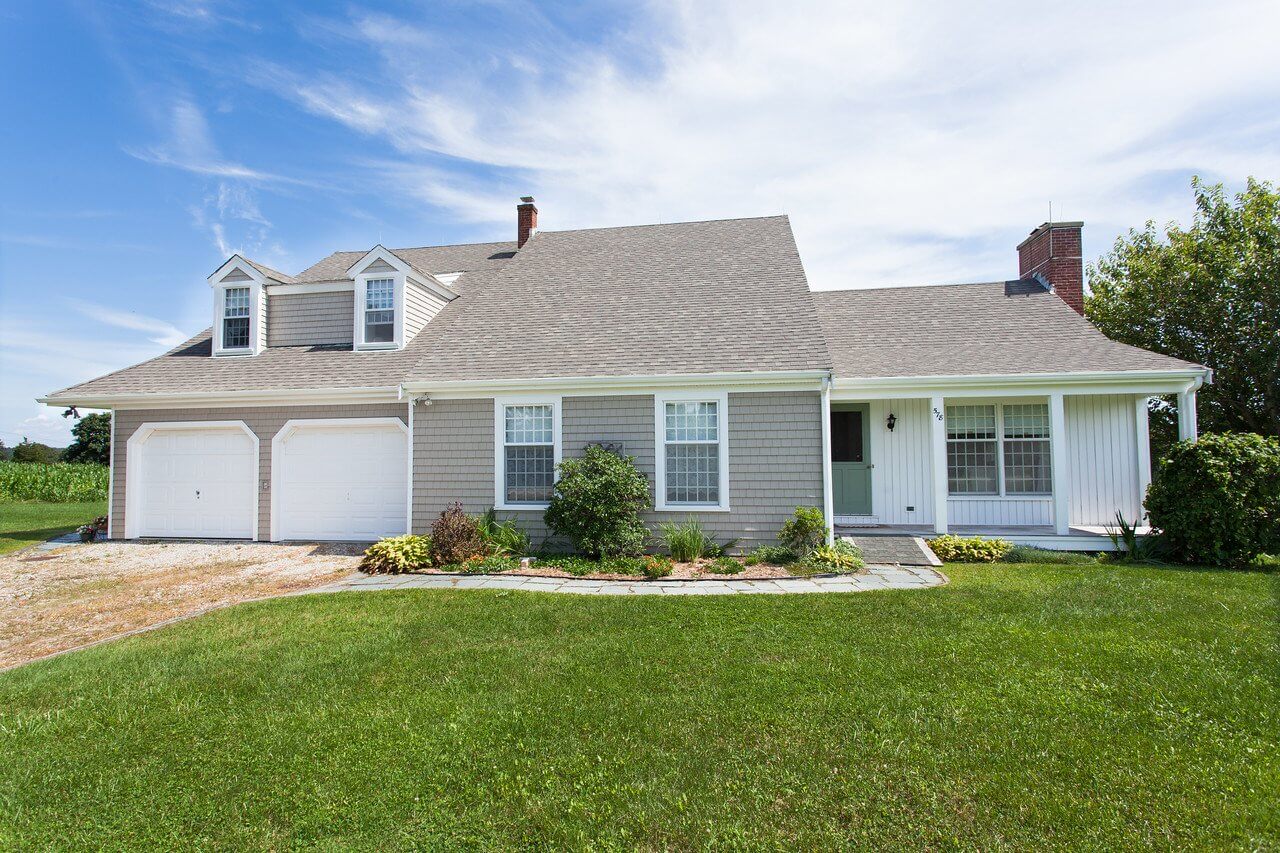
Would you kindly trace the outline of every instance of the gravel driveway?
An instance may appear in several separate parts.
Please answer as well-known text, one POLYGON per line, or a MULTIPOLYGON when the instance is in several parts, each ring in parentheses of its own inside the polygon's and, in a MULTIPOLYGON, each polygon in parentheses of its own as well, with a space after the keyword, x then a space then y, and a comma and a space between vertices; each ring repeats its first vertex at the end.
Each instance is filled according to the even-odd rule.
POLYGON ((263 543, 184 542, 180 543, 104 542, 72 545, 49 552, 30 550, 0 557, 0 669, 212 607, 321 586, 353 573, 364 546, 340 544, 283 545, 263 543))

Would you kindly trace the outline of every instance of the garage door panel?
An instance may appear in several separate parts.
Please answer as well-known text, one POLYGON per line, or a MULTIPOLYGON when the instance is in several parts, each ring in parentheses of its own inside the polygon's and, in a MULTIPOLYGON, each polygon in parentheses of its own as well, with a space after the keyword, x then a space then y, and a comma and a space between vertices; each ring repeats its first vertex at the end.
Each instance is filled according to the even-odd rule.
POLYGON ((334 425, 296 425, 277 448, 276 537, 283 539, 370 541, 406 532, 407 438, 402 428, 394 424, 357 423, 334 425))
POLYGON ((135 450, 139 454, 138 481, 130 485, 139 491, 135 505, 140 515, 137 531, 142 536, 220 538, 252 538, 256 525, 254 506, 256 475, 256 458, 254 440, 238 427, 215 427, 204 429, 156 428, 135 450))

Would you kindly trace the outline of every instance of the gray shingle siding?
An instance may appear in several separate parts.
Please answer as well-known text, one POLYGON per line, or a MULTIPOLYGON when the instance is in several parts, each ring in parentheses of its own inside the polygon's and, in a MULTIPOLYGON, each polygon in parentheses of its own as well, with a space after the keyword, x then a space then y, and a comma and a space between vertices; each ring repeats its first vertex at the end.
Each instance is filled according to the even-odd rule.
MULTIPOLYGON (((644 521, 656 532, 660 521, 681 521, 692 514, 718 540, 741 538, 740 547, 746 549, 774 541, 778 529, 797 505, 822 506, 820 399, 818 392, 730 393, 729 398, 729 448, 730 512, 695 513, 681 512, 646 512, 644 521)), ((494 400, 487 398, 474 400, 440 400, 415 411, 414 460, 414 532, 426 533, 438 513, 451 501, 460 500, 467 512, 480 513, 494 504, 494 400)), ((580 456, 588 442, 620 441, 652 484, 655 464, 654 404, 652 395, 611 396, 565 397, 562 403, 562 448, 565 459, 580 456)), ((516 518, 538 546, 548 535, 540 511, 501 512, 516 518)))
POLYGON ((349 344, 353 343, 354 299, 350 291, 309 294, 281 294, 268 296, 267 324, 268 332, 267 342, 269 346, 291 346, 325 344, 349 344))
POLYGON ((411 281, 407 281, 405 287, 404 304, 405 308, 406 340, 412 339, 447 303, 442 297, 411 281))
POLYGON ((270 491, 261 491, 261 482, 271 480, 271 441, 286 422, 293 419, 391 417, 407 420, 407 404, 292 406, 161 409, 151 410, 117 410, 114 437, 113 480, 111 529, 113 538, 125 538, 127 442, 142 424, 160 422, 221 421, 243 421, 258 438, 259 462, 258 487, 258 538, 266 542, 270 537, 270 491))

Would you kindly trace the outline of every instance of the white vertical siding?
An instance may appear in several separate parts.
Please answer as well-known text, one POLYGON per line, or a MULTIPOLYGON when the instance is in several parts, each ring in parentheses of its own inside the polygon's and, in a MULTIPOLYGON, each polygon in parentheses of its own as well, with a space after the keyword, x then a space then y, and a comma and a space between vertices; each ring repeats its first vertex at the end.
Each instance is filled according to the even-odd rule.
POLYGON ((1004 526, 1049 525, 1053 524, 1053 511, 1052 498, 1028 497, 948 498, 949 525, 987 525, 1004 526))
POLYGON ((1134 395, 1066 396, 1067 445, 1070 486, 1070 519, 1072 524, 1081 525, 1113 524, 1117 510, 1132 522, 1142 515, 1138 484, 1137 426, 1135 412, 1136 399, 1134 395))
POLYGON ((872 511, 882 524, 929 524, 933 523, 931 471, 929 407, 927 398, 901 400, 877 400, 870 403, 869 429, 872 470, 872 511), (885 425, 887 416, 891 411, 897 418, 894 431, 890 432, 885 425))

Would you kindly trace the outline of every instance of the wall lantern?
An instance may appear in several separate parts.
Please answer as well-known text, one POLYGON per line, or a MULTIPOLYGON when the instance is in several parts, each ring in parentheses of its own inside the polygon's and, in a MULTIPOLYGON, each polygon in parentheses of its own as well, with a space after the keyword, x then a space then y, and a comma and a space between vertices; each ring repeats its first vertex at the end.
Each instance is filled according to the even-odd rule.
POLYGON ((897 420, 896 416, 891 412, 887 415, 886 423, 887 429, 891 432, 894 430, 897 420))

